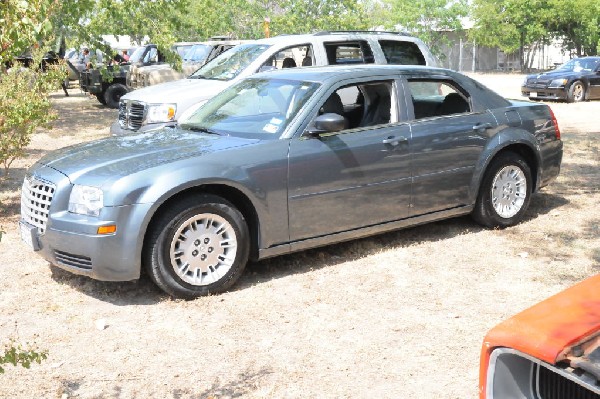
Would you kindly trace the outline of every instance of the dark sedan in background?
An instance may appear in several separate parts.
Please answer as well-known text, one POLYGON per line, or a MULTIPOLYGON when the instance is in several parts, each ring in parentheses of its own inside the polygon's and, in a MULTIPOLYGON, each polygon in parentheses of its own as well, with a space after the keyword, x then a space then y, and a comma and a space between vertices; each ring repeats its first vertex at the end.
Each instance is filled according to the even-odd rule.
POLYGON ((257 74, 226 89, 174 127, 104 139, 59 150, 42 158, 29 170, 23 184, 21 230, 23 240, 48 261, 70 271, 103 280, 131 280, 139 278, 143 266, 161 289, 176 297, 188 298, 225 291, 238 279, 247 262, 460 215, 471 214, 481 224, 492 228, 511 226, 521 221, 534 193, 559 175, 563 147, 556 121, 548 105, 508 101, 469 78, 448 70, 424 67, 372 66, 294 68, 257 74))
POLYGON ((544 73, 528 75, 523 83, 521 90, 522 95, 532 100, 564 100, 568 102, 577 102, 596 99, 600 99, 600 57, 584 57, 573 59, 553 70, 544 73))

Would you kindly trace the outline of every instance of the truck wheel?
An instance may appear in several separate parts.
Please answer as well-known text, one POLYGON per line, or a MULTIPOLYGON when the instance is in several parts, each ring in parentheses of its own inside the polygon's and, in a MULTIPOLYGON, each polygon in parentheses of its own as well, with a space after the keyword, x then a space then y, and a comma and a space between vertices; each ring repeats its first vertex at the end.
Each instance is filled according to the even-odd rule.
POLYGON ((472 214, 473 218, 480 224, 492 228, 498 227, 502 228, 514 225, 520 222, 530 202, 532 190, 531 184, 532 180, 530 168, 523 158, 514 152, 505 152, 498 155, 490 164, 484 175, 475 207, 472 214))
POLYGON ((223 292, 233 285, 243 272, 248 258, 249 250, 249 237, 248 228, 243 216, 231 203, 217 196, 211 195, 202 195, 186 198, 169 207, 151 227, 145 246, 144 263, 148 273, 152 279, 161 289, 174 297, 188 299, 223 292))
POLYGON ((95 96, 100 103, 104 105, 106 105, 106 101, 104 97, 104 93, 96 93, 95 96))
POLYGON ((119 101, 121 97, 127 93, 127 89, 125 85, 118 83, 116 83, 109 86, 105 92, 104 97, 105 103, 108 107, 113 108, 119 108, 119 101))
POLYGON ((585 100, 585 88, 584 84, 580 81, 576 81, 569 87, 567 95, 567 102, 570 103, 576 102, 580 102, 585 100))

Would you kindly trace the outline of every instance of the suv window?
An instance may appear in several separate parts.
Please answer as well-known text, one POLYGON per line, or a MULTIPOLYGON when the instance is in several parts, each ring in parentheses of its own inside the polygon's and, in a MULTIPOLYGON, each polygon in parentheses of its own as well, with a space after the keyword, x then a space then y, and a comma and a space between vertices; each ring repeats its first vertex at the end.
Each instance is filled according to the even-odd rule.
POLYGON ((200 68, 189 77, 193 79, 212 79, 226 81, 230 80, 234 78, 243 71, 255 60, 271 46, 268 44, 255 44, 250 43, 239 45, 224 53, 219 57, 215 58, 200 68))
POLYGON ((313 64, 312 57, 313 52, 311 44, 304 44, 296 46, 290 47, 281 50, 268 59, 262 66, 271 67, 276 69, 289 68, 303 66, 309 66, 313 64))
POLYGON ((407 42, 387 40, 380 40, 379 42, 386 60, 388 64, 413 65, 426 65, 425 59, 417 44, 411 42, 407 42))
POLYGON ((325 48, 329 65, 344 64, 363 64, 374 63, 374 58, 373 53, 369 45, 366 41, 359 41, 355 42, 331 43, 324 43, 325 48))
POLYGON ((408 85, 413 103, 415 119, 471 112, 471 108, 469 100, 463 92, 447 81, 435 80, 409 80, 408 85))

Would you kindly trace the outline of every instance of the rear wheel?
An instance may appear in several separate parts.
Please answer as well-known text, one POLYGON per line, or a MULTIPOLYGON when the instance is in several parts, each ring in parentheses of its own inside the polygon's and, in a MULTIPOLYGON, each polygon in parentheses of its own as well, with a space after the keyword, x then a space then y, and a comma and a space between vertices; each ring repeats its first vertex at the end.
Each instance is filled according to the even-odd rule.
POLYGON ((529 205, 532 191, 532 180, 530 168, 523 158, 514 152, 505 152, 498 155, 490 164, 485 174, 480 188, 478 197, 473 214, 474 219, 479 223, 487 227, 506 227, 514 225, 520 222, 529 205))
POLYGON ((184 199, 170 207, 154 224, 149 234, 144 255, 144 262, 150 276, 159 287, 172 296, 187 299, 223 292, 233 285, 240 276, 247 262, 249 251, 249 235, 247 226, 242 214, 230 203, 219 197, 211 195, 203 195, 184 199))
POLYGON ((108 107, 113 108, 118 108, 120 99, 123 95, 127 94, 127 89, 125 85, 118 83, 116 83, 109 86, 106 90, 104 96, 105 103, 108 107))
POLYGON ((574 102, 580 102, 585 100, 585 87, 582 81, 575 81, 569 88, 567 95, 567 102, 571 103, 574 102))

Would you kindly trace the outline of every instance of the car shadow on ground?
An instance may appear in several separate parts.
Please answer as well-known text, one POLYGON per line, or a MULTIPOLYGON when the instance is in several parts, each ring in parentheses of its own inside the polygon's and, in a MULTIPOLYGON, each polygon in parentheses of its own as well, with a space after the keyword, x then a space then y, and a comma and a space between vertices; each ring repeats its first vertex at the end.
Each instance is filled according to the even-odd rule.
MULTIPOLYGON (((391 249, 406 248, 428 242, 435 242, 447 240, 459 235, 479 232, 486 229, 475 223, 468 215, 359 239, 317 248, 255 262, 249 262, 240 279, 229 291, 233 292, 292 275, 307 273, 342 263, 367 257, 391 249)), ((144 272, 139 280, 128 282, 102 282, 83 276, 79 276, 52 266, 52 279, 61 284, 66 284, 86 295, 118 306, 137 305, 151 305, 171 298, 156 286, 144 272)), ((540 193, 532 197, 531 205, 524 218, 524 222, 545 214, 568 203, 567 199, 548 193, 540 193)))

